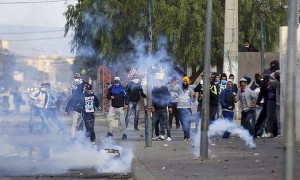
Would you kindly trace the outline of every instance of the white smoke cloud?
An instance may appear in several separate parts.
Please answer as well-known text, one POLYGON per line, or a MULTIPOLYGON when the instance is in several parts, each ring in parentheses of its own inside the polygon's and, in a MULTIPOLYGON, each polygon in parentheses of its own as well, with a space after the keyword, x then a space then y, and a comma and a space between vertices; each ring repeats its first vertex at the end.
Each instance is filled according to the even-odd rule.
MULTIPOLYGON (((210 146, 211 144, 211 137, 216 136, 223 136, 224 132, 228 131, 229 133, 230 131, 231 135, 235 135, 239 137, 244 141, 247 146, 251 148, 255 148, 257 146, 256 145, 253 140, 253 138, 250 134, 248 130, 247 130, 241 126, 236 125, 232 122, 226 119, 217 119, 219 120, 215 120, 212 124, 209 125, 208 135, 208 139, 210 146)), ((200 146, 200 139, 201 127, 200 127, 198 132, 192 137, 192 141, 194 145, 193 154, 197 157, 199 156, 200 146)), ((201 126, 201 122, 200 125, 201 126)))

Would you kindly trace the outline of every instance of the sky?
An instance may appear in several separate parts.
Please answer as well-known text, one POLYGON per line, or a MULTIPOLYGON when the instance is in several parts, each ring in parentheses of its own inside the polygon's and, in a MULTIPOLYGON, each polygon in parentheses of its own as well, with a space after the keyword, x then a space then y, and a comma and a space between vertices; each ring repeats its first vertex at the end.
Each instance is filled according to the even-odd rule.
MULTIPOLYGON (((13 25, 37 26, 61 27, 63 27, 65 23, 65 20, 62 13, 66 10, 66 5, 64 1, 54 2, 50 2, 46 3, 46 1, 52 1, 50 0, 0 0, 0 24, 13 25), (25 2, 45 2, 43 3, 23 3, 25 2), (6 3, 17 3, 15 4, 4 4, 6 3)), ((67 1, 71 3, 77 2, 73 0, 67 1)))
POLYGON ((51 54, 66 56, 71 56, 70 49, 70 42, 72 34, 69 34, 67 38, 63 38, 64 32, 56 32, 32 34, 23 34, 22 32, 64 30, 64 26, 66 22, 65 18, 63 15, 67 8, 66 2, 69 3, 76 3, 76 0, 69 0, 65 1, 61 0, 0 0, 0 40, 9 40, 9 50, 17 54, 24 55, 32 54, 37 55, 53 55, 51 54), (51 40, 31 40, 34 39, 46 39, 50 37, 51 40), (9 32, 20 33, 20 34, 4 34, 9 32), (14 42, 14 40, 27 40, 25 41, 20 41, 14 42), (29 2, 36 2, 34 3, 27 3, 29 2), (52 39, 51 38, 58 38, 56 39, 52 39))

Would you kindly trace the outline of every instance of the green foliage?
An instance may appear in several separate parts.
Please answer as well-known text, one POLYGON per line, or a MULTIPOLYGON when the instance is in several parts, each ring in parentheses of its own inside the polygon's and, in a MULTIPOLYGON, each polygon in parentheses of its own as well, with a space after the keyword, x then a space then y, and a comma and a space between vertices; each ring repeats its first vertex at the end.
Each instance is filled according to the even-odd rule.
POLYGON ((243 0, 239 0, 239 44, 242 45, 244 40, 247 39, 259 50, 261 49, 261 15, 265 13, 265 21, 266 43, 266 51, 270 52, 274 52, 278 49, 279 35, 279 27, 287 24, 287 13, 283 6, 288 4, 287 0, 261 0, 260 2, 256 1, 243 0))
MULTIPOLYGON (((133 52, 134 48, 128 37, 139 38, 144 41, 148 41, 148 0, 104 0, 100 1, 94 0, 78 0, 77 5, 68 5, 68 9, 64 14, 67 20, 65 27, 66 33, 71 29, 75 30, 72 49, 76 54, 76 64, 83 69, 88 69, 99 64, 104 60, 110 62, 121 62, 126 60, 126 64, 130 64, 132 60, 126 56, 133 52)), ((206 16, 206 0, 154 0, 153 25, 153 51, 158 50, 158 42, 161 35, 168 37, 167 51, 172 54, 176 62, 181 65, 187 67, 203 66, 205 38, 206 16)), ((274 51, 278 43, 278 32, 279 26, 284 25, 286 20, 286 14, 283 8, 284 1, 280 4, 279 0, 264 0, 262 4, 257 1, 239 0, 239 39, 240 45, 246 37, 259 49, 260 47, 260 15, 263 11, 266 16, 266 25, 267 51, 274 51)), ((218 1, 214 0, 213 5, 212 60, 212 65, 222 66, 223 61, 224 21, 225 0, 218 1)))

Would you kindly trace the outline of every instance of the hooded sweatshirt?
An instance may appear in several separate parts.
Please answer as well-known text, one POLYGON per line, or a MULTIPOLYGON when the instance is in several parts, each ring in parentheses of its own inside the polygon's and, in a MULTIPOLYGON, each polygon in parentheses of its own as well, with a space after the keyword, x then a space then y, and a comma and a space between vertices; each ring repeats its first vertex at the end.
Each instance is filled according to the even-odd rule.
POLYGON ((140 101, 140 97, 146 98, 147 97, 145 93, 144 94, 143 89, 141 83, 136 83, 132 81, 131 81, 127 84, 126 89, 125 87, 128 96, 128 100, 131 102, 138 102, 140 101))
POLYGON ((124 104, 128 105, 127 93, 126 92, 124 88, 121 84, 121 83, 117 86, 118 85, 114 84, 110 87, 106 96, 109 100, 111 100, 111 106, 117 108, 124 107, 124 104), (111 99, 111 97, 114 96, 114 99, 111 99))

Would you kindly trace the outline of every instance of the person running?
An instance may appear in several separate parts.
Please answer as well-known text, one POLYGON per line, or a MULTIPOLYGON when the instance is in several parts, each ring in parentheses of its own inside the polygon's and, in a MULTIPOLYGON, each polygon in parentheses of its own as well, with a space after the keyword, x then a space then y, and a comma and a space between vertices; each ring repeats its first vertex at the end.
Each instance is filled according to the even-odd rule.
POLYGON ((108 132, 106 137, 113 137, 112 127, 111 123, 113 119, 115 114, 117 114, 119 118, 120 123, 122 127, 122 131, 123 135, 122 134, 122 139, 127 139, 126 128, 125 120, 124 115, 124 109, 127 109, 128 107, 128 102, 127 95, 125 89, 122 85, 119 77, 115 77, 114 80, 113 85, 110 87, 106 96, 110 101, 111 99, 111 103, 107 117, 107 124, 108 132))
POLYGON ((56 109, 57 111, 56 104, 58 99, 55 93, 51 88, 50 83, 45 83, 46 90, 48 94, 48 101, 45 114, 46 118, 46 119, 51 118, 54 123, 59 127, 59 134, 63 134, 63 132, 65 128, 61 121, 57 118, 57 116, 56 109))
POLYGON ((126 126, 127 129, 129 122, 131 114, 131 112, 133 108, 135 109, 134 122, 134 129, 138 131, 139 130, 138 125, 139 116, 140 102, 141 96, 144 98, 148 97, 147 96, 143 91, 143 89, 138 76, 137 74, 134 74, 132 79, 127 85, 125 89, 127 93, 129 102, 129 107, 127 108, 127 112, 125 120, 126 126))
MULTIPOLYGON (((80 97, 85 91, 85 87, 88 83, 81 78, 81 75, 79 73, 75 73, 74 75, 74 79, 72 83, 71 84, 71 99, 73 96, 73 99, 77 97, 80 97)), ((79 132, 83 133, 84 127, 84 125, 82 119, 81 114, 76 114, 77 111, 74 111, 72 114, 76 116, 80 116, 79 124, 77 128, 76 128, 79 132)), ((70 110, 72 110, 71 108, 70 110)))
POLYGON ((93 145, 97 144, 96 143, 96 136, 94 131, 95 121, 95 116, 94 114, 96 109, 100 110, 101 109, 97 96, 93 93, 91 84, 87 84, 86 86, 86 90, 82 97, 81 102, 81 104, 83 108, 82 112, 82 116, 84 121, 84 124, 86 128, 86 137, 89 137, 93 145))
POLYGON ((29 97, 32 101, 30 113, 30 117, 29 132, 32 133, 34 128, 34 122, 35 116, 36 114, 40 116, 42 125, 41 132, 44 132, 49 133, 50 131, 47 120, 45 116, 44 110, 46 109, 48 101, 48 96, 49 96, 47 92, 45 83, 40 84, 40 88, 31 93, 29 97))

